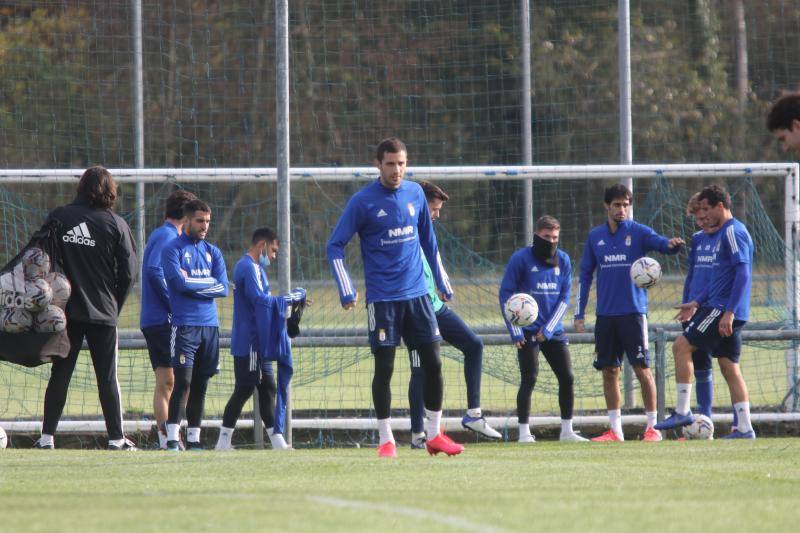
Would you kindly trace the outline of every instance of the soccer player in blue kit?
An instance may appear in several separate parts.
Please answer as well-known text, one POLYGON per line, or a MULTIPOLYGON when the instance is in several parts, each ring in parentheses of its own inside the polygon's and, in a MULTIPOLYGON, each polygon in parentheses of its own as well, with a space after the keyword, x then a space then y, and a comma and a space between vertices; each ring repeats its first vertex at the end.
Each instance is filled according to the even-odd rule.
POLYGON ((180 415, 185 408, 188 425, 186 444, 186 450, 200 450, 200 428, 208 380, 219 371, 219 324, 215 300, 228 295, 228 281, 224 259, 219 249, 205 241, 211 221, 211 208, 199 198, 186 203, 184 210, 186 218, 184 233, 167 244, 162 253, 162 266, 167 285, 172 314, 170 346, 175 383, 169 403, 167 426, 167 450, 179 451, 180 415))
POLYGON ((234 296, 234 306, 232 327, 231 350, 234 360, 235 388, 223 412, 222 426, 215 449, 219 451, 232 450, 231 439, 243 407, 257 388, 259 395, 260 414, 274 450, 291 450, 283 435, 288 385, 294 370, 290 360, 278 357, 278 384, 277 388, 273 375, 272 362, 261 348, 272 340, 268 337, 274 333, 283 335, 286 328, 286 309, 291 302, 305 300, 305 290, 300 288, 283 297, 271 296, 269 281, 265 269, 276 257, 279 247, 278 236, 272 229, 265 227, 254 230, 249 248, 233 268, 234 296), (259 313, 269 315, 266 328, 258 326, 265 323, 256 319, 259 313))
MULTIPOLYGON (((464 356, 464 374, 467 392, 467 412, 462 419, 462 427, 493 439, 501 439, 501 434, 491 427, 483 416, 480 404, 480 393, 483 347, 483 342, 464 322, 461 318, 438 297, 430 267, 423 255, 422 259, 426 282, 440 332, 444 340, 459 350, 464 356)), ((408 346, 411 369, 408 394, 409 398, 412 437, 411 448, 416 449, 425 448, 423 392, 424 374, 418 352, 414 346, 408 346)), ((420 184, 424 192, 432 220, 438 220, 444 203, 449 200, 449 196, 439 187, 423 180, 420 184)))
POLYGON ((557 378, 559 386, 559 403, 561 419, 560 441, 582 442, 589 441, 573 431, 574 379, 568 342, 563 330, 562 319, 568 308, 571 288, 571 260, 564 251, 558 249, 560 223, 553 216, 545 215, 537 219, 533 245, 514 252, 507 265, 499 290, 501 314, 507 300, 515 293, 527 293, 534 297, 540 311, 534 324, 520 328, 506 321, 506 326, 517 349, 521 380, 517 396, 517 409, 520 443, 531 443, 536 441, 530 430, 529 421, 531 397, 538 375, 539 364, 538 359, 539 351, 543 352, 547 361, 557 378))
POLYGON ((327 257, 339 289, 340 303, 345 310, 355 307, 358 296, 344 262, 344 249, 355 234, 359 234, 366 288, 369 340, 375 363, 372 393, 378 424, 380 443, 377 454, 381 457, 396 457, 396 446, 391 427, 391 383, 396 349, 402 338, 407 345, 416 347, 424 373, 425 430, 427 437, 426 448, 430 454, 444 453, 454 455, 463 452, 463 446, 452 441, 440 430, 442 411, 443 381, 439 348, 441 338, 425 279, 421 254, 426 258, 443 301, 449 300, 454 292, 442 264, 424 192, 419 184, 404 180, 407 161, 407 149, 398 138, 387 138, 378 145, 376 157, 379 178, 355 193, 348 202, 327 244, 327 257))
POLYGON ((744 225, 732 216, 730 194, 718 184, 704 187, 699 196, 699 213, 707 225, 720 234, 715 245, 710 282, 693 301, 681 304, 678 319, 688 322, 683 334, 674 341, 673 350, 676 370, 677 394, 676 408, 670 417, 657 425, 660 429, 671 429, 690 424, 693 419, 689 405, 693 372, 692 353, 699 348, 707 351, 717 358, 721 371, 727 382, 737 419, 737 426, 725 439, 756 439, 751 422, 748 390, 739 366, 741 350, 741 330, 749 318, 754 244, 744 225))
POLYGON ((574 319, 575 330, 580 333, 585 331, 584 315, 595 270, 597 270, 597 298, 595 331, 595 368, 602 371, 604 394, 608 412, 610 429, 592 441, 623 441, 619 377, 624 355, 628 358, 640 383, 647 421, 643 441, 661 441, 661 433, 652 427, 656 422, 656 389, 649 363, 647 320, 647 292, 634 284, 629 275, 631 264, 651 251, 675 255, 685 242, 679 236, 668 239, 657 234, 653 229, 629 219, 628 214, 632 200, 632 192, 621 183, 605 189, 604 204, 607 215, 607 222, 592 229, 587 237, 580 265, 578 306, 574 319))
POLYGON ((156 380, 153 401, 154 414, 156 421, 160 448, 165 450, 167 445, 166 424, 168 413, 168 404, 174 384, 174 376, 171 364, 170 340, 171 336, 171 313, 168 290, 161 263, 161 254, 166 245, 181 234, 184 221, 184 205, 190 201, 196 199, 195 195, 185 190, 175 190, 167 199, 165 205, 165 222, 150 234, 144 250, 141 280, 141 294, 140 327, 147 345, 150 359, 156 380))

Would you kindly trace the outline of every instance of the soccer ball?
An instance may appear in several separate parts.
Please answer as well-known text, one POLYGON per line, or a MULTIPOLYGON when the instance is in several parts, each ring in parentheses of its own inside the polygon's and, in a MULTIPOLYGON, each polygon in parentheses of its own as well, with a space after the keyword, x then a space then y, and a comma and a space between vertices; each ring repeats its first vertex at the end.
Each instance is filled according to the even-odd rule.
POLYGON ((662 274, 660 265, 655 259, 648 257, 641 257, 631 264, 630 275, 632 280, 636 286, 645 289, 649 288, 657 284, 660 279, 662 274))
POLYGON ((38 332, 45 332, 50 333, 63 331, 66 327, 67 322, 65 314, 61 308, 54 305, 49 305, 46 309, 35 316, 34 323, 34 329, 38 332))
POLYGON ((512 295, 506 302, 504 306, 504 317, 513 325, 523 327, 531 325, 536 321, 538 314, 538 305, 533 297, 526 293, 518 293, 512 295))
POLYGON ((40 248, 29 248, 23 255, 22 260, 25 278, 28 279, 41 278, 48 274, 50 267, 50 259, 47 253, 40 249, 40 248))
POLYGON ((31 313, 21 308, 12 308, 3 310, 0 319, 0 325, 2 326, 2 330, 8 333, 20 333, 28 330, 32 327, 33 319, 31 313))
POLYGON ((699 415, 695 415, 692 423, 682 428, 683 435, 686 439, 693 440, 713 440, 714 430, 714 425, 712 419, 705 415, 701 414, 699 415))
POLYGON ((8 443, 8 439, 7 434, 4 429, 0 426, 0 449, 4 449, 7 447, 8 443))
POLYGON ((51 272, 45 278, 51 287, 53 293, 51 304, 64 309, 71 294, 71 286, 66 276, 58 272, 51 272))
POLYGON ((32 313, 36 313, 46 308, 51 303, 53 296, 53 292, 50 285, 45 278, 36 278, 31 280, 27 280, 25 284, 25 291, 24 308, 32 313))

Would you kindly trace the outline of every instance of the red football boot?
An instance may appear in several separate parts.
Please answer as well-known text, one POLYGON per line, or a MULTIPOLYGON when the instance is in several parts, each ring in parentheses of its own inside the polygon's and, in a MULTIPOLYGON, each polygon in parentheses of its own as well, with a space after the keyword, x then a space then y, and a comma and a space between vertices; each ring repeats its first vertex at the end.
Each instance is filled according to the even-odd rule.
POLYGON ((439 433, 436 437, 426 442, 426 448, 429 454, 434 455, 443 452, 449 456, 460 454, 464 450, 464 446, 454 442, 443 433, 439 433))

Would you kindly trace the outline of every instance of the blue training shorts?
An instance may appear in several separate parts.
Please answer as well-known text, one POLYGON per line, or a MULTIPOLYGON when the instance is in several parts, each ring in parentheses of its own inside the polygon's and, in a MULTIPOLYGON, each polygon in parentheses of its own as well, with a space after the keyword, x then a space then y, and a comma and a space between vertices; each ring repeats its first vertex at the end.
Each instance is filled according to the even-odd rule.
POLYGON ((219 372, 219 328, 215 326, 172 326, 171 335, 171 362, 173 368, 193 368, 193 373, 205 377, 211 377, 219 372))
POLYGON ((146 342, 151 363, 153 370, 160 367, 167 368, 171 368, 171 327, 169 323, 161 325, 146 327, 141 329, 146 342))
POLYGON ((401 338, 407 346, 420 346, 442 340, 430 298, 426 295, 409 300, 367 303, 369 337, 370 345, 373 351, 380 347, 393 346, 399 346, 401 338))
POLYGON ((639 314, 629 314, 618 316, 597 316, 595 328, 595 350, 596 354, 593 366, 597 369, 620 367, 623 362, 623 356, 626 355, 631 365, 648 368, 650 360, 647 319, 645 315, 639 314))
POLYGON ((719 333, 719 322, 725 311, 712 307, 701 307, 695 313, 684 329, 684 336, 692 346, 709 353, 715 358, 724 357, 735 363, 739 361, 742 343, 741 332, 747 321, 733 320, 733 334, 728 337, 722 337, 719 333))

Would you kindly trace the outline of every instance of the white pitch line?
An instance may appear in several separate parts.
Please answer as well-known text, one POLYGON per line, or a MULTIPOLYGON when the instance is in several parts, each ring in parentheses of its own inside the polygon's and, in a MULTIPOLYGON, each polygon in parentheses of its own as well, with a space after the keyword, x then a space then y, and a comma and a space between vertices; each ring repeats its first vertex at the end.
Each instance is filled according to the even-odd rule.
POLYGON ((491 526, 477 523, 458 517, 441 514, 420 509, 365 501, 347 500, 338 498, 321 496, 309 496, 308 499, 316 503, 327 505, 339 508, 362 509, 397 514, 409 517, 426 519, 431 520, 466 531, 485 532, 500 532, 504 530, 491 526))

